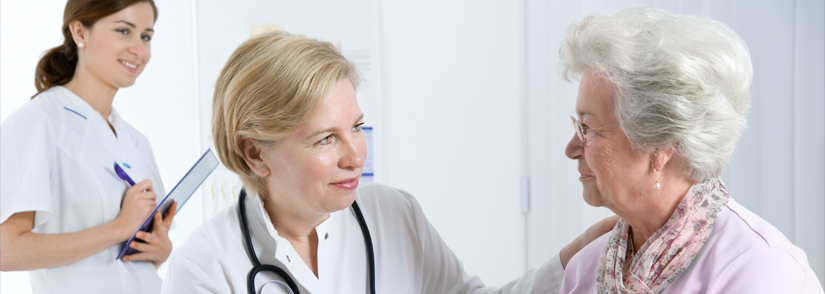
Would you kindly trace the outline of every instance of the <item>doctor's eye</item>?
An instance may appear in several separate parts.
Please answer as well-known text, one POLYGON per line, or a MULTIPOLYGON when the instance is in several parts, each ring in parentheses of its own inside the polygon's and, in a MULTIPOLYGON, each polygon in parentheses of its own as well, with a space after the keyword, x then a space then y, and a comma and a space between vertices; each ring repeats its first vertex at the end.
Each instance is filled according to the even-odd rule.
POLYGON ((141 38, 143 41, 147 41, 148 42, 152 40, 152 36, 147 34, 145 34, 141 36, 141 38))
POLYGON ((119 28, 121 29, 117 29, 116 32, 121 33, 119 34, 125 35, 129 34, 129 29, 123 28, 119 28))
POLYGON ((332 134, 325 137, 318 142, 319 145, 327 145, 331 143, 332 143, 333 139, 334 138, 332 134))
POLYGON ((364 122, 360 122, 362 123, 359 123, 354 126, 353 125, 352 131, 354 132, 358 132, 362 130, 362 126, 366 123, 364 122))

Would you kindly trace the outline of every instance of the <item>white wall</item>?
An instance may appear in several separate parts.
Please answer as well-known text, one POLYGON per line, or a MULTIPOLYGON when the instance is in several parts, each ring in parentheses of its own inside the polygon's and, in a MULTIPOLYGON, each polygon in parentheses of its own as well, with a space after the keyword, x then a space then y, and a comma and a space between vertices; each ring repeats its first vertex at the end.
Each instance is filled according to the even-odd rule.
POLYGON ((409 191, 419 200, 427 217, 462 261, 469 273, 479 275, 487 284, 500 285, 521 275, 525 269, 525 245, 524 218, 519 209, 519 179, 522 174, 522 101, 524 96, 523 83, 523 7, 520 1, 429 1, 380 1, 379 7, 382 53, 384 145, 384 183, 409 191))
POLYGON ((676 13, 703 15, 728 24, 744 39, 749 47, 754 68, 752 91, 752 111, 749 116, 748 128, 741 139, 723 178, 733 198, 775 226, 807 253, 809 262, 821 281, 825 282, 825 164, 825 38, 825 5, 822 1, 740 0, 701 1, 679 0, 606 0, 556 1, 527 0, 527 64, 528 97, 530 121, 528 130, 532 200, 535 206, 528 223, 530 264, 534 265, 549 253, 545 249, 557 250, 570 238, 609 212, 606 208, 590 208, 583 200, 574 162, 565 157, 563 150, 573 133, 568 116, 573 113, 578 83, 566 83, 558 73, 558 47, 568 26, 593 12, 608 14, 630 6, 652 6, 664 8, 676 13))

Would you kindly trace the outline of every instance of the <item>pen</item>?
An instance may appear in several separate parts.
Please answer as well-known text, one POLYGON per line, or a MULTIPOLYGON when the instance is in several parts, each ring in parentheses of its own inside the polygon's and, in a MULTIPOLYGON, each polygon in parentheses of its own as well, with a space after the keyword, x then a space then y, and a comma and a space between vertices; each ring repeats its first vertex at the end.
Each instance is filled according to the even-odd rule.
POLYGON ((130 186, 134 186, 136 184, 116 162, 114 164, 114 168, 117 175, 123 180, 127 182, 130 186))

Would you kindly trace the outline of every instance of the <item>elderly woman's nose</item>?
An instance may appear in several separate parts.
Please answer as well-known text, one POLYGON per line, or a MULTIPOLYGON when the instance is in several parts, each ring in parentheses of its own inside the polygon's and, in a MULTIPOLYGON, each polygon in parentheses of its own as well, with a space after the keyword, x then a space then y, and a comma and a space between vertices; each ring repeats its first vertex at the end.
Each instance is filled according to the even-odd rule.
POLYGON ((344 151, 342 156, 339 162, 341 168, 360 168, 363 166, 366 159, 366 148, 362 148, 362 144, 357 140, 351 140, 343 145, 344 151))
POLYGON ((573 135, 571 139, 568 143, 565 149, 565 154, 568 158, 573 159, 575 159, 583 155, 583 146, 581 141, 576 134, 573 134, 573 135))

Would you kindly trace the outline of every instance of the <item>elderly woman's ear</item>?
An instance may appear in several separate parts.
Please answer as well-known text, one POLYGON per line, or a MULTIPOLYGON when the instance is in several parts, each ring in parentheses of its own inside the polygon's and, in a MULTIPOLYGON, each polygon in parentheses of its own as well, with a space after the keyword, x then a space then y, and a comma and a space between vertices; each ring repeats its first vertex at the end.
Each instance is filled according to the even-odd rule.
POLYGON ((242 138, 239 143, 243 158, 246 163, 253 172, 258 175, 263 177, 267 175, 269 171, 262 157, 262 151, 263 147, 260 143, 255 140, 251 138, 242 138))
POLYGON ((672 158, 675 153, 675 147, 673 144, 669 144, 662 147, 658 148, 654 150, 651 156, 651 160, 653 165, 653 168, 658 171, 662 171, 665 166, 672 158))

